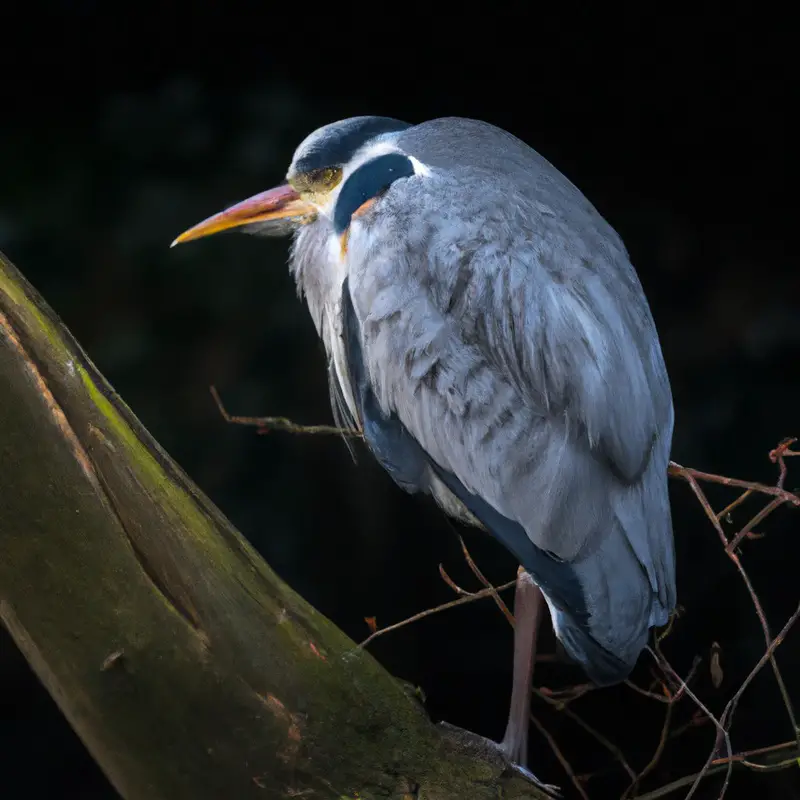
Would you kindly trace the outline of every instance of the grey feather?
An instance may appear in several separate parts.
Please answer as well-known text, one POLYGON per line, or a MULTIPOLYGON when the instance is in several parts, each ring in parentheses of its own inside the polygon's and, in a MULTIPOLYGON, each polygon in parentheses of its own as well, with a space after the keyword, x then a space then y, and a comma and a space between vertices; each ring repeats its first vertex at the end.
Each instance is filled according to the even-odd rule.
POLYGON ((379 462, 399 486, 410 493, 427 490, 428 460, 424 451, 395 415, 380 408, 377 402, 366 372, 361 349, 360 332, 349 289, 347 277, 342 286, 342 314, 343 336, 349 373, 347 377, 355 398, 360 426, 363 431, 366 442, 379 462))
MULTIPOLYGON (((357 413, 350 383, 341 377, 347 373, 346 358, 343 345, 343 333, 341 309, 341 284, 337 279, 336 265, 331 261, 328 248, 329 228, 323 223, 303 226, 294 238, 290 260, 290 265, 297 284, 299 294, 305 299, 314 324, 325 347, 328 359, 328 373, 331 407, 335 424, 344 430, 358 430, 357 413)), ((343 437, 351 456, 355 461, 355 452, 350 439, 343 437)))
POLYGON ((360 423, 368 446, 376 458, 400 487, 411 493, 420 491, 437 492, 431 481, 435 478, 456 498, 537 577, 540 587, 558 608, 569 608, 569 615, 566 629, 562 624, 560 632, 571 642, 580 642, 580 654, 590 654, 589 658, 582 659, 590 676, 599 684, 614 682, 627 675, 631 666, 597 643, 591 636, 587 607, 582 585, 572 565, 547 553, 536 546, 521 525, 501 515, 481 498, 467 491, 457 478, 434 463, 408 431, 395 413, 387 413, 379 408, 364 370, 360 338, 360 327, 356 318, 347 278, 343 283, 342 312, 345 344, 350 371, 349 378, 355 394, 360 423))
MULTIPOLYGON (((324 220, 299 234, 294 251, 294 270, 328 350, 344 363, 340 300, 345 272, 358 322, 364 374, 383 418, 396 417, 432 463, 425 486, 450 513, 481 518, 467 498, 474 497, 524 532, 535 547, 569 568, 584 598, 588 620, 563 592, 547 588, 548 576, 540 563, 523 563, 546 593, 558 637, 599 683, 622 679, 635 663, 652 625, 664 624, 675 603, 674 553, 665 478, 673 426, 671 393, 653 320, 640 284, 620 238, 579 191, 546 160, 511 135, 483 123, 449 119, 426 123, 399 134, 397 145, 431 169, 433 174, 397 180, 368 214, 352 222, 344 273, 322 250, 324 220)), ((349 370, 338 370, 352 417, 358 414, 349 370)))

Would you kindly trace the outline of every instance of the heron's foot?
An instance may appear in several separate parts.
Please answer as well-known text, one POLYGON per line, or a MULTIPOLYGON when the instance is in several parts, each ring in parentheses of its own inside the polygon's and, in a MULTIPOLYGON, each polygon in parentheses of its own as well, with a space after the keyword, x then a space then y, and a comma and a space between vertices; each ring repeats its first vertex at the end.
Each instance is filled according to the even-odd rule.
POLYGON ((526 767, 514 760, 517 754, 508 752, 504 745, 474 733, 445 722, 440 722, 437 726, 443 735, 463 753, 475 759, 484 761, 501 769, 507 770, 522 777, 552 797, 557 798, 561 796, 560 787, 542 782, 526 767))
POLYGON ((505 738, 496 745, 504 755, 511 763, 515 764, 520 768, 527 770, 527 757, 528 753, 527 740, 527 729, 522 736, 511 736, 507 730, 505 738))

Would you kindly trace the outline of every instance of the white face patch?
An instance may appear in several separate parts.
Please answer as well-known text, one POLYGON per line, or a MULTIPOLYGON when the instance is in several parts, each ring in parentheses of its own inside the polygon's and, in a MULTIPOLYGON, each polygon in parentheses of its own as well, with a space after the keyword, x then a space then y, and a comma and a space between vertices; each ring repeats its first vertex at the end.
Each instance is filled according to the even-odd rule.
POLYGON ((417 175, 421 177, 429 177, 432 173, 432 169, 414 157, 403 152, 395 143, 395 135, 391 134, 367 144, 344 166, 341 181, 321 202, 312 201, 320 214, 328 219, 332 219, 334 209, 340 192, 350 175, 367 162, 377 157, 391 153, 399 153, 406 156, 411 162, 417 175))
POLYGON ((431 168, 421 162, 413 156, 408 155, 408 157, 414 167, 415 174, 424 177, 429 177, 432 173, 431 168))
POLYGON ((315 207, 320 217, 324 218, 330 227, 327 245, 329 263, 337 266, 335 280, 338 285, 346 273, 346 263, 349 250, 366 231, 359 220, 354 219, 351 227, 346 234, 348 245, 344 248, 341 238, 334 233, 332 224, 334 212, 341 191, 350 176, 367 162, 384 155, 395 153, 405 156, 412 164, 415 176, 427 178, 433 174, 433 169, 418 159, 403 152, 396 144, 396 135, 388 134, 363 146, 343 168, 342 178, 335 188, 326 196, 306 197, 315 207))
MULTIPOLYGON (((328 255, 331 263, 339 265, 344 263, 346 254, 343 250, 341 242, 332 229, 327 241, 328 255)), ((343 271, 341 275, 341 280, 343 280, 345 274, 343 271)))

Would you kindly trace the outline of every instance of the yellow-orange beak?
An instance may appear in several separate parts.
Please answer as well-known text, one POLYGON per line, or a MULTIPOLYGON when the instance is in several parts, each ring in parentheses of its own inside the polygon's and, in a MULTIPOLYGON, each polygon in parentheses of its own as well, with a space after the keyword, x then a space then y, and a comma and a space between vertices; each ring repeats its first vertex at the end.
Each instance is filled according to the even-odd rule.
POLYGON ((264 224, 259 232, 270 234, 271 223, 275 223, 275 233, 288 233, 288 227, 279 223, 287 223, 309 221, 316 213, 314 206, 302 199, 297 191, 289 185, 283 185, 249 198, 203 221, 183 232, 172 242, 171 246, 214 234, 226 230, 257 223, 264 224))

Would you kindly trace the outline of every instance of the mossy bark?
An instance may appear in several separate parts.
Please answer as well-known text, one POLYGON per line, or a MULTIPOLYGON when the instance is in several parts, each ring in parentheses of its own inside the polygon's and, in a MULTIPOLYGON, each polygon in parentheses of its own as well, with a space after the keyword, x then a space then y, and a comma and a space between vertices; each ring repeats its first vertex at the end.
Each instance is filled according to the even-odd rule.
POLYGON ((0 619, 120 794, 129 800, 228 798, 417 798, 431 800, 545 797, 540 790, 508 771, 452 745, 400 683, 285 584, 158 445, 95 368, 59 320, 12 265, 0 258, 0 619))

